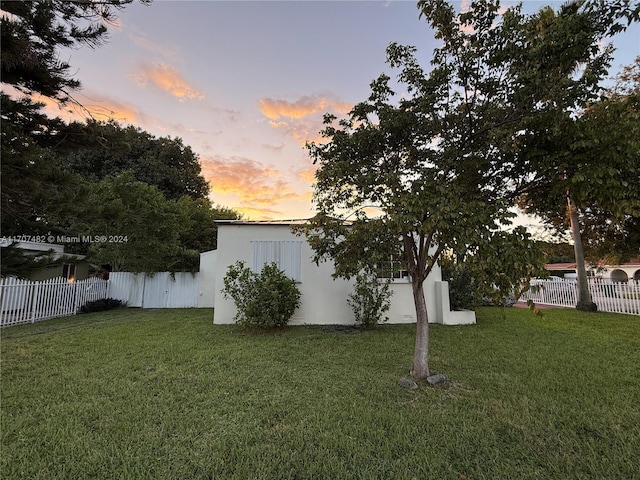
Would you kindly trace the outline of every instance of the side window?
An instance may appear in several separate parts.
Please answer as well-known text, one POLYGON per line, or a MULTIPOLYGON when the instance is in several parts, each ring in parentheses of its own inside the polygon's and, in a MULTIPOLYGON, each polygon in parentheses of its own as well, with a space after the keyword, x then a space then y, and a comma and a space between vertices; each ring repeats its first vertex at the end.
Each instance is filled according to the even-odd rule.
POLYGON ((76 265, 74 264, 63 264, 62 272, 62 276, 68 280, 70 281, 74 281, 76 276, 76 265))
POLYGON ((385 279, 400 279, 409 278, 409 274, 405 266, 401 261, 392 259, 388 261, 381 264, 377 265, 376 272, 378 278, 385 279))
POLYGON ((297 282, 301 282, 301 249, 302 241, 251 241, 252 258, 251 261, 251 270, 256 273, 260 272, 264 264, 275 262, 279 269, 285 272, 285 274, 297 282))

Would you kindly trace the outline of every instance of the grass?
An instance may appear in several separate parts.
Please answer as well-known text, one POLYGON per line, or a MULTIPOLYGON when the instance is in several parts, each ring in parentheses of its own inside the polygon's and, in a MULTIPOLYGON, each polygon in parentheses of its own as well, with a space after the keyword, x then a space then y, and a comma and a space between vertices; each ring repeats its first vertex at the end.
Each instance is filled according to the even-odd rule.
POLYGON ((396 383, 410 368, 415 327, 408 325, 385 326, 375 331, 357 332, 320 327, 292 327, 271 333, 250 332, 234 326, 213 326, 211 310, 117 310, 4 329, 2 333, 2 382, 0 470, 1 478, 141 478, 300 479, 306 478, 483 479, 564 479, 639 478, 637 455, 640 445, 640 319, 626 315, 586 314, 567 309, 545 310, 542 319, 523 309, 480 309, 477 326, 431 327, 431 370, 445 373, 452 379, 447 388, 432 388, 421 383, 417 391, 404 390, 396 383))

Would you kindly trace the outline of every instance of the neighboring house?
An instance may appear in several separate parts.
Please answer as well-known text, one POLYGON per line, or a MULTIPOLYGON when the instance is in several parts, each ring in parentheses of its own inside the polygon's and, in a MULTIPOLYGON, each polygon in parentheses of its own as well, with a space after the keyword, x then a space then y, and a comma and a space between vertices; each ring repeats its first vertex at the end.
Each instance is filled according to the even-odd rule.
MULTIPOLYGON (((587 265, 587 272, 589 276, 600 278, 612 281, 625 283, 631 280, 640 281, 640 258, 638 258, 619 265, 610 265, 603 263, 596 265, 587 265)), ((575 263, 565 263, 547 264, 546 268, 552 275, 567 278, 576 278, 576 264, 575 263)))
MULTIPOLYGON (((39 242, 21 241, 13 243, 13 246, 24 251, 25 255, 36 255, 45 252, 51 252, 52 260, 58 260, 64 257, 65 262, 46 268, 44 268, 30 275, 28 280, 39 281, 62 277, 70 281, 81 280, 88 278, 91 266, 85 259, 83 255, 68 254, 64 252, 64 246, 58 244, 39 242)), ((0 242, 0 248, 8 247, 11 243, 3 238, 0 242)))
MULTIPOLYGON (((354 282, 332 278, 333 262, 323 262, 317 265, 312 261, 313 251, 304 236, 297 236, 290 231, 294 222, 282 221, 255 222, 238 220, 221 220, 216 222, 218 226, 217 255, 213 287, 214 293, 214 324, 233 324, 236 309, 232 299, 225 299, 221 291, 228 267, 238 261, 242 261, 254 271, 260 271, 265 263, 276 262, 280 269, 296 281, 301 294, 301 305, 295 312, 290 324, 354 324, 353 313, 347 302, 348 295, 353 292, 354 282)), ((441 281, 440 267, 436 266, 424 282, 424 289, 430 323, 444 323, 448 324, 475 323, 475 314, 471 312, 450 312, 447 283, 441 281)), ((391 279, 391 308, 386 314, 390 323, 412 323, 416 321, 415 309, 410 280, 406 277, 391 279)), ((202 306, 208 306, 207 296, 212 292, 207 284, 206 290, 201 287, 202 306)), ((201 276, 203 272, 203 260, 207 264, 209 255, 214 252, 206 252, 201 258, 201 276)))

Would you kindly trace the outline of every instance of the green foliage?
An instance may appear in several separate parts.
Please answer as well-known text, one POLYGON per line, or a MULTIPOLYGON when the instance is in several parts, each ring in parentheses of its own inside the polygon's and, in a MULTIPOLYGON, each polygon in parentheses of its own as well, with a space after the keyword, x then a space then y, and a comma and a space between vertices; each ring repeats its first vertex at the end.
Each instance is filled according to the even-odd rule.
POLYGON ((443 256, 440 261, 443 280, 448 282, 449 286, 450 307, 452 310, 473 309, 481 304, 481 300, 477 282, 469 268, 463 263, 459 263, 451 256, 443 256))
POLYGON ((188 196, 184 196, 177 200, 177 206, 180 223, 179 242, 182 247, 198 252, 197 253, 217 249, 217 229, 216 220, 229 220, 240 219, 241 215, 236 211, 230 208, 219 206, 213 206, 208 198, 193 198, 188 196))
POLYGON ((253 272, 240 261, 229 267, 224 279, 223 297, 233 299, 237 310, 235 318, 238 324, 245 326, 270 328, 285 326, 289 321, 295 311, 300 305, 300 292, 296 285, 295 281, 286 276, 274 263, 265 265, 259 274, 253 272))
POLYGON ((209 192, 209 185, 201 174, 201 167, 196 153, 179 138, 162 137, 158 138, 137 127, 131 126, 122 126, 115 121, 103 122, 90 120, 85 123, 72 122, 62 131, 65 140, 58 146, 67 152, 60 157, 60 165, 64 170, 77 173, 90 182, 97 182, 108 176, 114 176, 127 171, 132 171, 136 180, 155 186, 169 199, 178 199, 184 196, 205 199, 209 192))
MULTIPOLYGON (((131 128, 138 141, 136 149, 161 149, 163 142, 178 149, 183 148, 183 158, 178 155, 166 167, 164 172, 175 171, 162 181, 161 168, 151 162, 144 164, 120 163, 118 149, 113 144, 113 150, 105 149, 96 138, 101 138, 99 129, 125 131, 111 124, 66 125, 58 119, 49 119, 40 110, 42 106, 27 99, 16 101, 2 93, 2 154, 1 227, 4 236, 36 235, 87 236, 127 237, 127 242, 89 243, 72 243, 65 246, 68 253, 88 255, 95 263, 111 265, 114 270, 147 271, 198 271, 199 253, 216 248, 217 229, 215 219, 239 218, 239 214, 231 209, 212 205, 206 195, 206 183, 200 173, 197 157, 178 140, 154 139, 144 132, 131 128), (90 163, 76 173, 69 172, 71 160, 90 155, 91 148, 96 148, 95 156, 111 155, 100 168, 90 163), (138 174, 165 187, 166 191, 185 195, 174 200, 166 197, 158 187, 137 180, 135 171, 112 175, 108 171, 118 172, 127 165, 137 166, 138 174), (96 135, 87 135, 92 128, 96 135)), ((24 257, 20 263, 28 262, 34 258, 24 257)), ((147 156, 156 155, 147 151, 147 156)))
POLYGON ((384 313, 388 311, 390 307, 390 298, 393 292, 390 289, 389 280, 378 279, 374 270, 366 269, 356 274, 354 289, 353 293, 349 294, 347 301, 353 312, 356 322, 368 328, 373 328, 378 324, 388 320, 388 317, 383 317, 384 313))
POLYGON ((49 1, 3 1, 0 32, 2 49, 1 62, 1 75, 3 83, 9 84, 24 93, 36 92, 63 102, 70 101, 70 90, 78 88, 81 84, 70 76, 71 66, 60 58, 60 47, 77 48, 83 46, 96 47, 105 41, 107 34, 106 25, 117 20, 114 12, 133 0, 105 0, 98 2, 73 2, 61 0, 49 1))
POLYGON ((180 225, 175 203, 168 201, 157 188, 135 180, 132 173, 128 172, 115 177, 108 177, 94 185, 87 195, 76 228, 79 234, 94 237, 102 237, 104 241, 91 241, 87 254, 97 263, 110 265, 113 271, 151 272, 171 270, 171 263, 175 260, 179 247, 178 238, 180 225))
POLYGON ((0 219, 2 232, 4 236, 31 235, 45 235, 49 232, 63 234, 64 230, 52 217, 61 218, 60 211, 67 205, 78 203, 78 177, 60 169, 56 163, 53 147, 60 141, 58 136, 64 125, 59 119, 50 119, 40 111, 42 104, 32 102, 27 98, 14 100, 2 92, 1 99, 2 122, 0 123, 1 133, 1 167, 2 188, 0 194, 0 203, 2 214, 0 219))
POLYGON ((573 246, 568 243, 542 242, 538 242, 538 244, 545 256, 546 263, 568 263, 575 262, 575 256, 573 246))
POLYGON ((120 308, 126 307, 127 303, 117 299, 109 298, 88 302, 79 308, 79 313, 91 313, 110 310, 120 308))
MULTIPOLYGON (((394 256, 400 252, 412 279, 418 326, 414 370, 420 376, 427 375, 428 327, 421 285, 444 251, 471 252, 483 261, 473 267, 483 287, 493 285, 497 294, 522 287, 542 263, 542 257, 513 248, 528 243, 520 231, 509 237, 500 233, 513 216, 508 208, 530 187, 532 191, 540 178, 558 178, 566 168, 578 169, 579 161, 563 157, 560 145, 569 143, 564 133, 573 123, 573 113, 598 97, 599 82, 611 59, 611 48, 601 49, 599 43, 610 35, 625 28, 623 20, 636 20, 640 12, 626 1, 604 6, 601 2, 568 2, 555 11, 549 6, 532 15, 523 15, 521 6, 502 9, 498 0, 474 0, 467 11, 458 15, 452 3, 445 0, 422 0, 417 5, 441 44, 434 50, 429 72, 422 68, 414 47, 391 43, 387 49, 387 64, 399 70, 396 84, 384 73, 371 83, 370 98, 355 105, 345 119, 326 114, 322 141, 307 145, 312 160, 318 164, 314 200, 319 213, 304 230, 318 261, 331 257, 336 265, 336 276, 354 276, 360 263, 373 257, 394 256), (366 207, 376 207, 375 219, 366 214, 366 207)), ((555 182, 554 189, 566 196, 566 188, 555 182)))
POLYGON ((540 243, 533 240, 523 227, 518 227, 509 232, 503 231, 493 232, 473 246, 446 256, 441 261, 443 280, 449 281, 450 299, 452 309, 469 308, 482 304, 509 306, 530 288, 529 282, 533 278, 545 278, 549 275, 544 266, 546 258, 540 243))
POLYGON ((534 241, 524 227, 517 227, 510 232, 502 231, 493 233, 486 241, 479 243, 475 249, 468 249, 462 257, 476 280, 479 291, 483 298, 487 298, 494 304, 504 305, 513 296, 517 299, 531 287, 529 283, 532 278, 544 278, 549 275, 545 268, 545 257, 537 242, 534 241))

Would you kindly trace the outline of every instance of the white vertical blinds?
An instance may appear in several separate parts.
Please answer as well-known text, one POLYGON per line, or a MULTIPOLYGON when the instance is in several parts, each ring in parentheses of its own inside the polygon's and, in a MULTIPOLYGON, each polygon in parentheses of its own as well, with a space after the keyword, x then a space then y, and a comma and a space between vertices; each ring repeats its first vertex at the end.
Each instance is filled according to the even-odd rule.
POLYGON ((285 272, 285 274, 297 282, 301 282, 301 249, 302 241, 251 241, 252 258, 251 263, 251 270, 256 273, 260 273, 265 263, 276 263, 279 269, 285 272))

